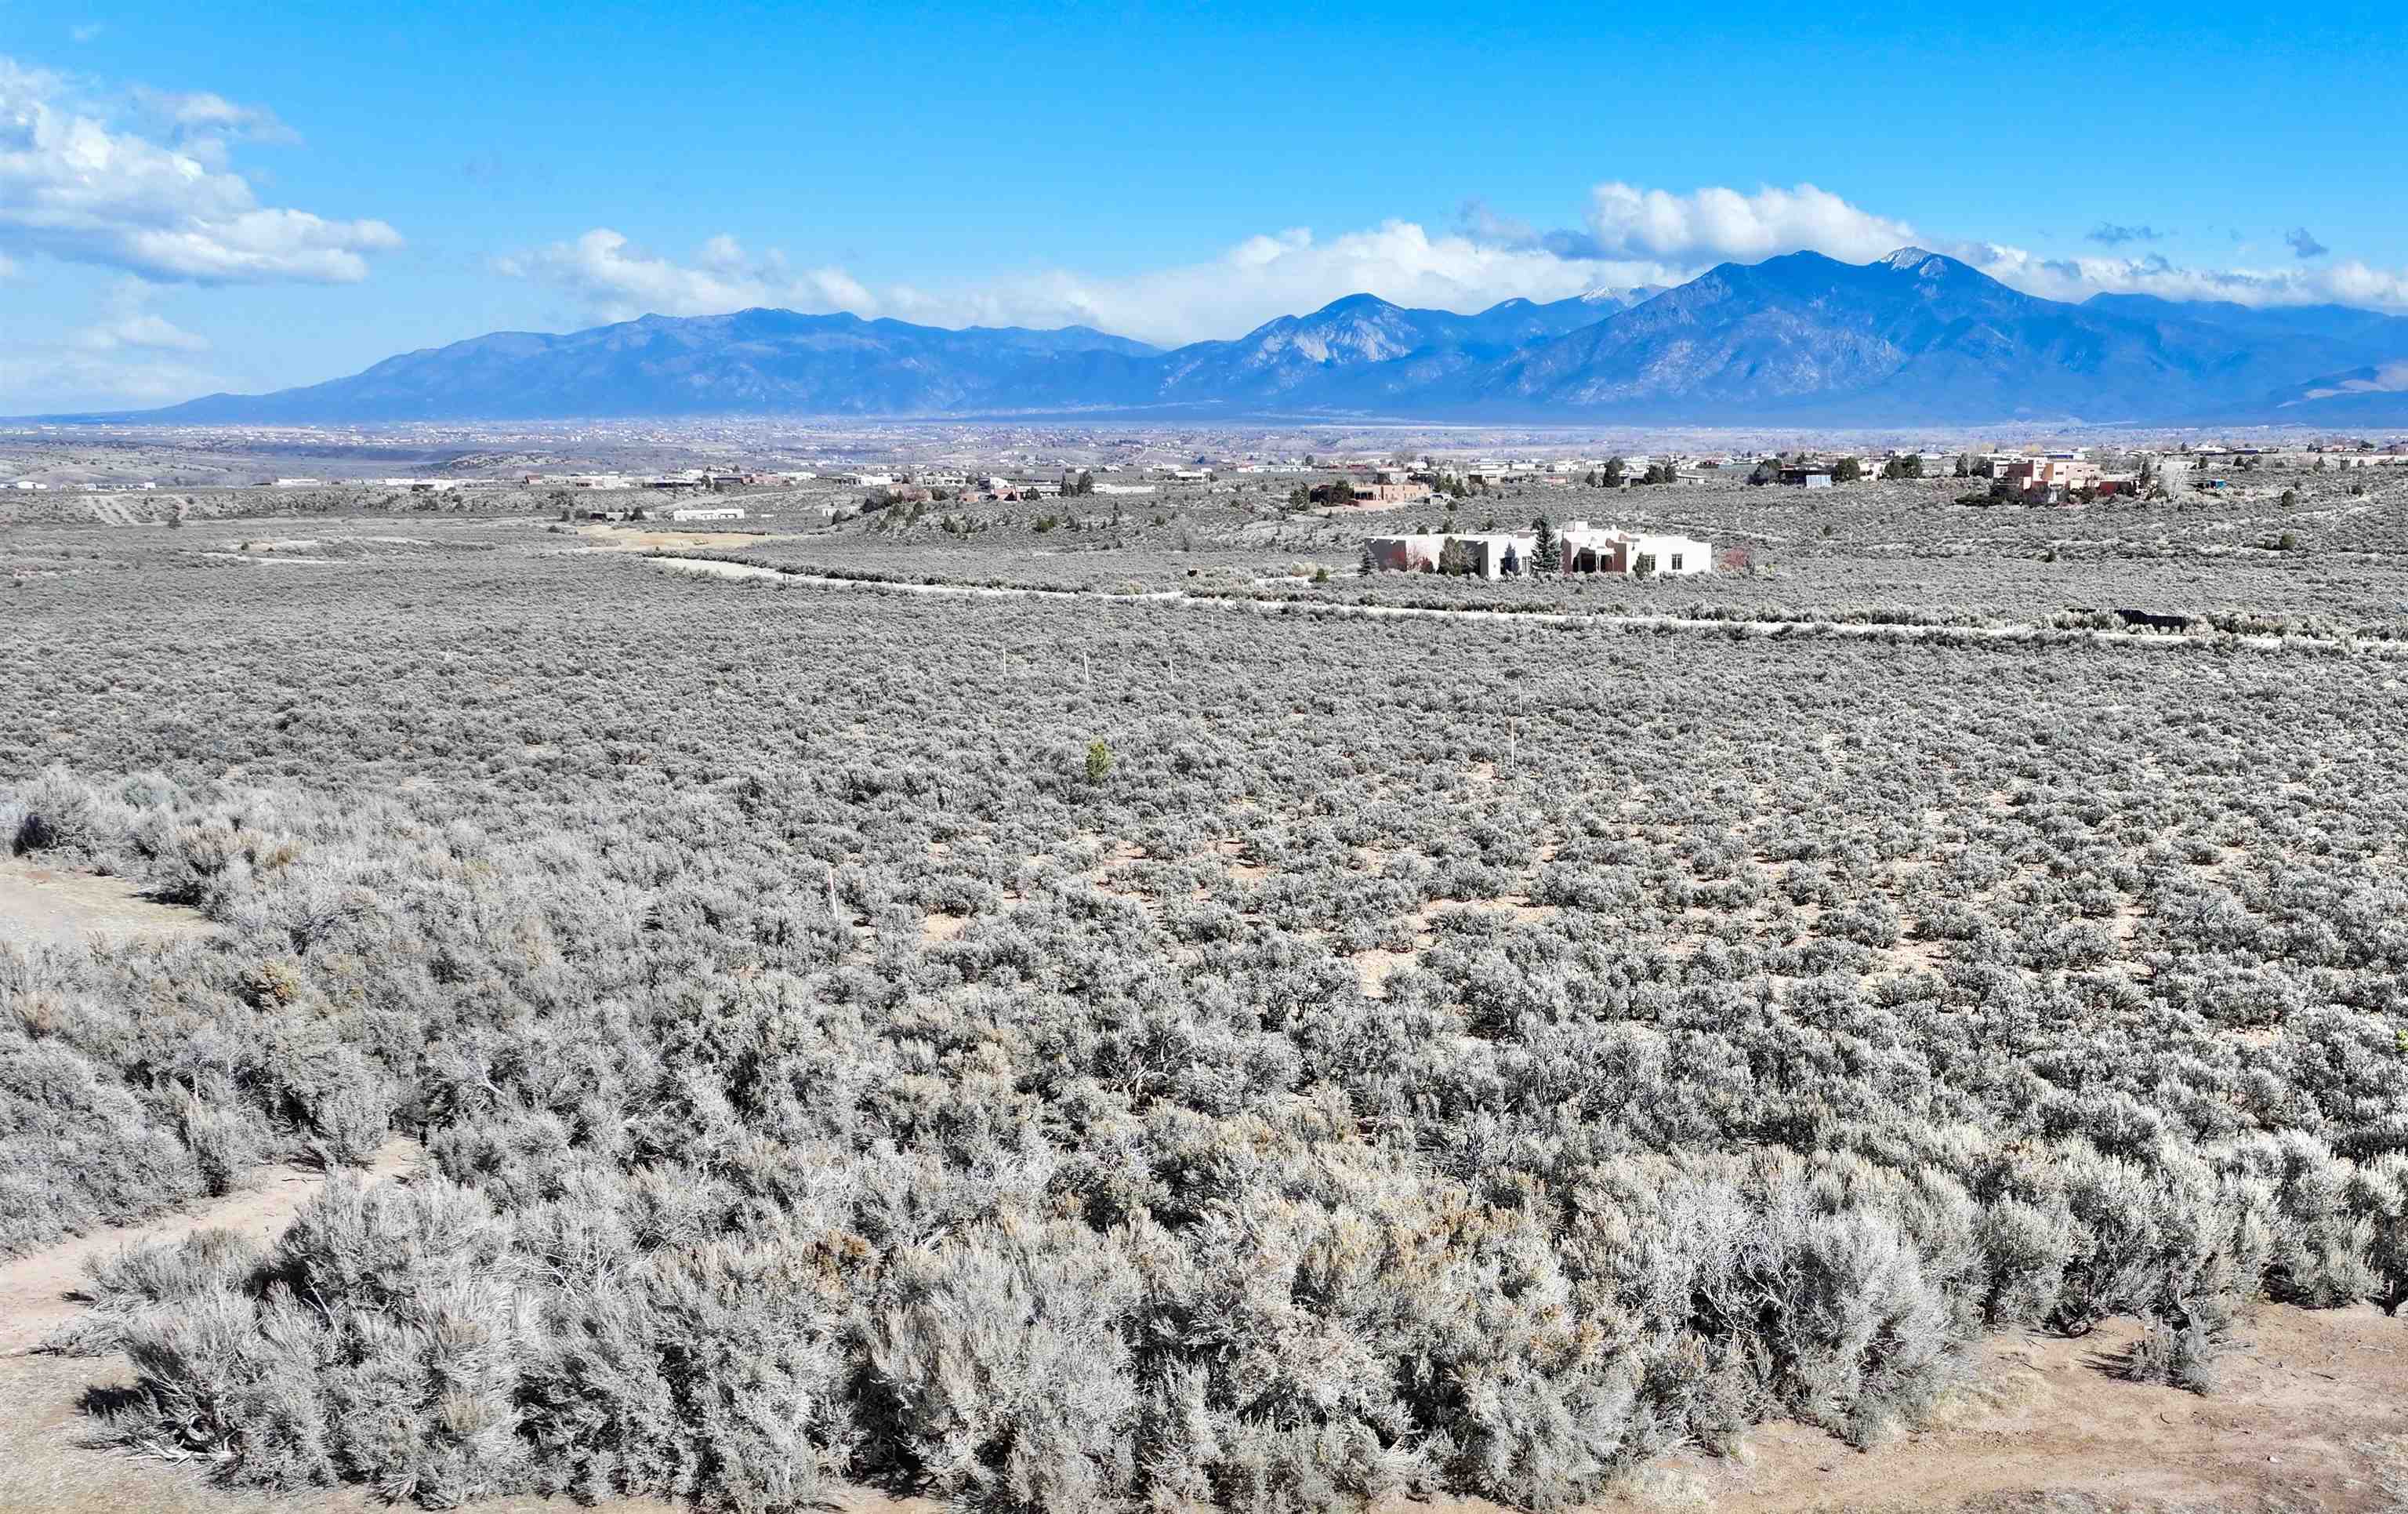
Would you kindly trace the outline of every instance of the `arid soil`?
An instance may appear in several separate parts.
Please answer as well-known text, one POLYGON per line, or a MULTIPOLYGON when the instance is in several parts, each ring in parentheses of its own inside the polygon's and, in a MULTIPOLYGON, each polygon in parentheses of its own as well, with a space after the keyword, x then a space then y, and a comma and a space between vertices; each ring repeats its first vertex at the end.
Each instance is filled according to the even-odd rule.
POLYGON ((1748 1435, 1748 1454, 1727 1462, 1688 1453, 1664 1459, 1612 1510, 1687 1507, 1740 1514, 1797 1510, 2101 1509, 2230 1511, 2364 1511, 2408 1509, 2408 1326, 2363 1305, 2328 1312, 2267 1305, 2243 1325, 2239 1343, 2220 1363, 2220 1381, 2214 1396, 2120 1381, 2105 1369, 2139 1329, 2132 1320, 2110 1320, 2086 1338, 2006 1337, 1985 1345, 1977 1376, 1924 1431, 1864 1453, 1799 1424, 1765 1425, 1748 1435))
POLYGON ((12 859, 0 859, 0 938, 24 944, 76 942, 94 933, 113 938, 144 933, 203 932, 213 927, 193 910, 152 901, 126 879, 64 872, 12 859))
POLYGON ((659 549, 699 550, 712 548, 745 547, 791 539, 794 533, 727 531, 648 530, 638 527, 602 525, 579 527, 579 532, 595 545, 619 551, 638 552, 659 549))
MULTIPOLYGON (((271 1507, 319 1509, 366 1506, 351 1497, 275 1502, 210 1489, 196 1475, 200 1469, 79 1447, 90 1427, 80 1406, 87 1393, 101 1393, 130 1379, 130 1366, 122 1358, 78 1359, 38 1353, 40 1344, 79 1312, 74 1292, 84 1282, 84 1262, 133 1245, 174 1242, 200 1228, 224 1228, 261 1237, 277 1235, 322 1179, 316 1172, 273 1168, 236 1193, 142 1225, 109 1228, 0 1263, 0 1510, 96 1514, 103 1510, 225 1510, 271 1507)), ((397 1140, 380 1151, 370 1176, 380 1181, 413 1167, 419 1154, 413 1144, 397 1140)))

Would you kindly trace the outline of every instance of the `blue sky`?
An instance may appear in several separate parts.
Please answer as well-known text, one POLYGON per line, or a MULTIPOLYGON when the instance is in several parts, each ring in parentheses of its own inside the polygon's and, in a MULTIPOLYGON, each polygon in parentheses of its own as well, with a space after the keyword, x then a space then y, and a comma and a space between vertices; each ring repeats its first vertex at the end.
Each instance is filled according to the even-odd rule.
POLYGON ((953 324, 1084 322, 1162 342, 1226 335, 1357 289, 1453 308, 1667 280, 1806 245, 1861 262, 1910 238, 2054 298, 2114 289, 2408 309, 2408 211, 2400 202, 2399 7, 2052 7, 1723 6, 1704 23, 1631 8, 1530 7, 1494 23, 1455 6, 1198 7, 412 6, 379 12, 0 0, 0 413, 167 401, 217 388, 261 389, 335 377, 394 353, 505 328, 567 329, 652 310, 682 314, 760 302, 953 324))

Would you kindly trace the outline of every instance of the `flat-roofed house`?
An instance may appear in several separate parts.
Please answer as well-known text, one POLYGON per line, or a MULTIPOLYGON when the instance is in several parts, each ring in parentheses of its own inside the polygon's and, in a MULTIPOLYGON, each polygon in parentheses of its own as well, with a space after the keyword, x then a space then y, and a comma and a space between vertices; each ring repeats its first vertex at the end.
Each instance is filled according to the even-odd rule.
POLYGON ((1584 520, 1569 523, 1558 535, 1564 574, 1604 574, 1651 576, 1687 576, 1712 572, 1714 553, 1710 542, 1673 535, 1627 532, 1616 528, 1595 528, 1584 520))
POLYGON ((1385 571, 1437 571, 1447 538, 1433 534, 1369 537, 1366 542, 1366 552, 1376 570, 1385 571))

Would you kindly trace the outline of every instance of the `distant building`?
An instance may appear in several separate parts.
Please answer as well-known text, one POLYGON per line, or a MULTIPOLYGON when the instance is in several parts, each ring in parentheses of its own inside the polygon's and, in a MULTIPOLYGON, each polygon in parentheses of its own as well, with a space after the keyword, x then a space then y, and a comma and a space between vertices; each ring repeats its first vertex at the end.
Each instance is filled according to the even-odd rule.
POLYGON ((1365 483, 1341 479, 1333 481, 1330 489, 1350 491, 1354 501, 1384 504, 1408 503, 1430 499, 1433 493, 1431 484, 1416 482, 1381 482, 1365 483))
POLYGON ((1530 532, 1496 532, 1377 536, 1367 539, 1366 551, 1377 571, 1448 572, 1491 580, 1526 575, 1531 571, 1538 539, 1530 532))
POLYGON ((2103 476, 2100 468, 2086 459, 2059 455, 2043 458, 2031 458, 2009 464, 1998 476, 2024 495, 2058 495, 2066 491, 2098 487, 2103 476))
POLYGON ((1506 533, 1453 534, 1441 553, 1440 569, 1452 566, 1446 559, 1449 552, 1460 554, 1460 565, 1467 574, 1489 580, 1527 574, 1533 570, 1537 541, 1534 533, 1506 533))
MULTIPOLYGON (((1536 574, 1538 539, 1533 531, 1373 536, 1366 540, 1365 552, 1376 570, 1452 573, 1493 579, 1536 574)), ((1581 520, 1566 526, 1557 537, 1563 574, 1614 574, 1629 576, 1692 576, 1713 572, 1715 554, 1711 542, 1681 537, 1597 528, 1581 520)))
POLYGON ((1831 473, 1825 468, 1784 467, 1778 470, 1779 484, 1812 489, 1824 489, 1832 487, 1831 473))
POLYGON ((696 507, 674 508, 667 512, 667 518, 673 522, 739 520, 745 518, 746 511, 740 507, 729 506, 696 507))
POLYGON ((1567 574, 1602 573, 1627 576, 1692 576, 1713 572, 1714 554, 1711 542, 1678 536, 1626 532, 1619 529, 1592 527, 1585 520, 1569 523, 1558 535, 1563 571, 1567 574))
POLYGON ((1449 538, 1441 535, 1376 536, 1367 539, 1366 551, 1375 570, 1384 571, 1436 572, 1440 565, 1440 555, 1449 538))

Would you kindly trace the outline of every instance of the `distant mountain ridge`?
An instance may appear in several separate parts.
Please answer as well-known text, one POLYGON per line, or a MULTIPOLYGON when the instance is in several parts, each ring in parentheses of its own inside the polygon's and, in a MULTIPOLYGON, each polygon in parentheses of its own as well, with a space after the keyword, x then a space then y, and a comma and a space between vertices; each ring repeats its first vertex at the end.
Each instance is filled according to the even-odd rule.
POLYGON ((2025 295, 1952 258, 1908 247, 1864 266, 1807 252, 1715 267, 1678 288, 1600 291, 1544 304, 1515 298, 1472 314, 1405 308, 1363 293, 1266 323, 1241 337, 1163 350, 1084 327, 953 329, 765 309, 686 319, 656 316, 561 335, 500 333, 394 357, 349 378, 259 397, 214 396, 138 415, 158 422, 249 424, 765 414, 878 416, 1080 413, 1173 417, 1364 416, 1732 424, 1754 421, 1877 425, 2012 420, 2286 422, 2362 426, 2408 423, 2408 319, 2335 306, 2269 308, 2106 295, 2077 305, 2025 295))

